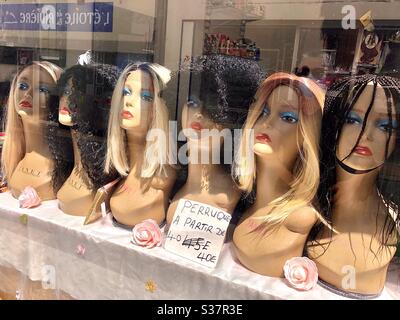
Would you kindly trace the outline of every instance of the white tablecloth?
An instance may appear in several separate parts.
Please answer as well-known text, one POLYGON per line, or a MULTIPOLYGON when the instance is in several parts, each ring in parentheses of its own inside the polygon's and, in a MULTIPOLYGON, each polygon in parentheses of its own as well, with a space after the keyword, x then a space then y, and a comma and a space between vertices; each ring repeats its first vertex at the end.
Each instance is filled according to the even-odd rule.
MULTIPOLYGON (((14 268, 34 281, 42 281, 44 272, 50 268, 55 271, 55 290, 61 290, 77 299, 267 299, 344 299, 318 286, 307 292, 300 292, 288 286, 283 279, 261 276, 246 269, 234 260, 230 244, 225 244, 216 269, 210 269, 175 255, 160 247, 152 249, 141 248, 130 243, 130 231, 113 226, 110 216, 88 226, 83 225, 84 218, 69 216, 61 212, 57 207, 57 201, 48 201, 34 209, 20 209, 17 201, 8 193, 2 193, 0 197, 0 265, 14 268), (76 252, 79 245, 85 248, 85 253, 80 255, 76 252), (28 216, 25 224, 21 217, 24 213, 28 216)), ((390 268, 385 289, 379 299, 400 299, 400 264, 393 263, 390 268)))

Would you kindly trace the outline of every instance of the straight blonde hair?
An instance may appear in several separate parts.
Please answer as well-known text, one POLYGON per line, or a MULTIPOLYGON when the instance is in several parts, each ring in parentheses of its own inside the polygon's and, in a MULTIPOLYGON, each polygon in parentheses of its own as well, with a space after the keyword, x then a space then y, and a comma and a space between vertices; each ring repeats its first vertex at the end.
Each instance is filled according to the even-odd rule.
POLYGON ((46 61, 33 61, 32 63, 24 67, 15 75, 11 83, 10 92, 7 104, 7 111, 3 126, 5 133, 5 137, 2 150, 1 160, 2 178, 3 182, 9 181, 18 164, 23 158, 25 154, 25 140, 22 120, 15 110, 18 103, 16 96, 17 80, 22 71, 31 66, 38 66, 46 71, 52 78, 55 84, 56 84, 62 72, 62 69, 54 64, 46 61))
MULTIPOLYGON (((305 206, 309 206, 314 200, 317 192, 320 178, 319 169, 319 144, 320 130, 324 100, 324 91, 312 80, 285 73, 276 73, 267 78, 260 86, 256 94, 256 101, 252 104, 246 121, 243 128, 243 132, 238 151, 235 158, 232 174, 240 189, 249 194, 253 189, 256 177, 256 168, 255 157, 249 157, 254 141, 251 141, 254 136, 252 130, 262 111, 266 101, 273 90, 279 86, 287 86, 295 90, 299 99, 299 123, 297 135, 297 143, 299 154, 293 170, 294 178, 290 186, 290 190, 269 204, 272 208, 271 212, 257 219, 263 220, 261 227, 272 229, 278 226, 295 210, 305 206), (303 143, 300 143, 300 135, 303 139, 303 143)), ((319 220, 323 218, 317 213, 319 220)))
POLYGON ((109 174, 114 167, 120 175, 127 176, 130 170, 129 160, 127 156, 126 131, 120 125, 120 113, 123 107, 123 99, 122 95, 125 82, 131 72, 138 70, 148 73, 152 79, 154 89, 153 116, 147 136, 141 175, 144 178, 151 178, 164 172, 166 175, 166 166, 170 159, 169 151, 168 127, 169 115, 167 106, 161 95, 170 79, 170 70, 160 65, 153 63, 141 63, 137 64, 131 64, 126 67, 119 78, 113 93, 108 127, 107 140, 107 151, 105 165, 105 172, 109 174), (149 139, 151 133, 152 140, 149 139))

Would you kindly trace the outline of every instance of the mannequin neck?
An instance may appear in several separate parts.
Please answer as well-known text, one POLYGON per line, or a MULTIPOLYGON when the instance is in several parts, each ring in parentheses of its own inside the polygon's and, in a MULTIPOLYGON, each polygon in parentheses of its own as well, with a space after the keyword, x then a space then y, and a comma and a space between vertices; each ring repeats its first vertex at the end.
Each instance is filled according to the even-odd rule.
POLYGON ((212 155, 218 152, 218 160, 220 155, 219 150, 202 150, 197 143, 191 143, 189 139, 188 145, 189 151, 188 178, 187 179, 187 184, 190 184, 194 186, 201 186, 208 185, 213 183, 219 183, 218 178, 219 178, 231 175, 225 171, 222 164, 217 163, 213 163, 212 155))
POLYGON ((336 186, 337 186, 334 198, 334 204, 333 213, 336 217, 346 213, 350 208, 353 215, 362 215, 370 210, 365 210, 366 208, 371 209, 371 203, 379 200, 376 183, 378 174, 379 173, 378 169, 365 174, 350 174, 338 166, 336 170, 336 186))
POLYGON ((293 178, 292 173, 280 162, 268 159, 263 159, 256 155, 256 199, 254 205, 255 209, 263 208, 267 207, 272 201, 278 198, 287 192, 290 188, 290 184, 293 178))
POLYGON ((132 172, 136 175, 140 175, 142 167, 146 145, 146 135, 144 134, 137 133, 133 130, 126 130, 127 138, 127 142, 128 154, 129 158, 130 172, 132 172))
POLYGON ((81 158, 80 149, 78 148, 77 139, 78 133, 76 130, 72 130, 71 128, 71 135, 73 148, 74 158, 74 167, 79 168, 83 167, 82 166, 81 162, 81 158))
POLYGON ((45 125, 38 121, 37 122, 29 120, 22 118, 23 128, 25 140, 25 147, 26 153, 30 153, 34 152, 46 158, 50 159, 51 157, 50 151, 45 137, 45 131, 44 127, 45 125))

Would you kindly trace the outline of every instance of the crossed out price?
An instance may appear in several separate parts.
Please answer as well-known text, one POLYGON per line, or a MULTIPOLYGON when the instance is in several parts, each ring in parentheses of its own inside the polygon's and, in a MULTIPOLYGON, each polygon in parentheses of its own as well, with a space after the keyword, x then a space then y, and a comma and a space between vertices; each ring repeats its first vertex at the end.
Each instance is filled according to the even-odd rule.
POLYGON ((179 234, 175 235, 170 231, 169 230, 167 237, 169 239, 174 240, 181 244, 183 247, 192 248, 196 251, 200 251, 201 250, 197 256, 197 260, 198 259, 201 261, 205 261, 214 263, 215 262, 217 257, 215 255, 204 252, 203 251, 207 251, 211 242, 211 241, 206 240, 203 238, 189 238, 187 234, 184 238, 180 235, 179 234))

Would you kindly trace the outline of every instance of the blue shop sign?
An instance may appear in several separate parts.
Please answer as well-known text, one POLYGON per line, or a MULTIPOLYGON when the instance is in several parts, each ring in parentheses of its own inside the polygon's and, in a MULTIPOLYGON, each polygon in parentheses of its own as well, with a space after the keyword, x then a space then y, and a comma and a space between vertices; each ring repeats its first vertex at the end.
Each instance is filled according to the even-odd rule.
POLYGON ((28 30, 37 31, 41 30, 50 31, 68 31, 91 32, 113 32, 113 3, 96 3, 74 4, 62 3, 60 4, 0 4, 0 29, 5 30, 28 30))

